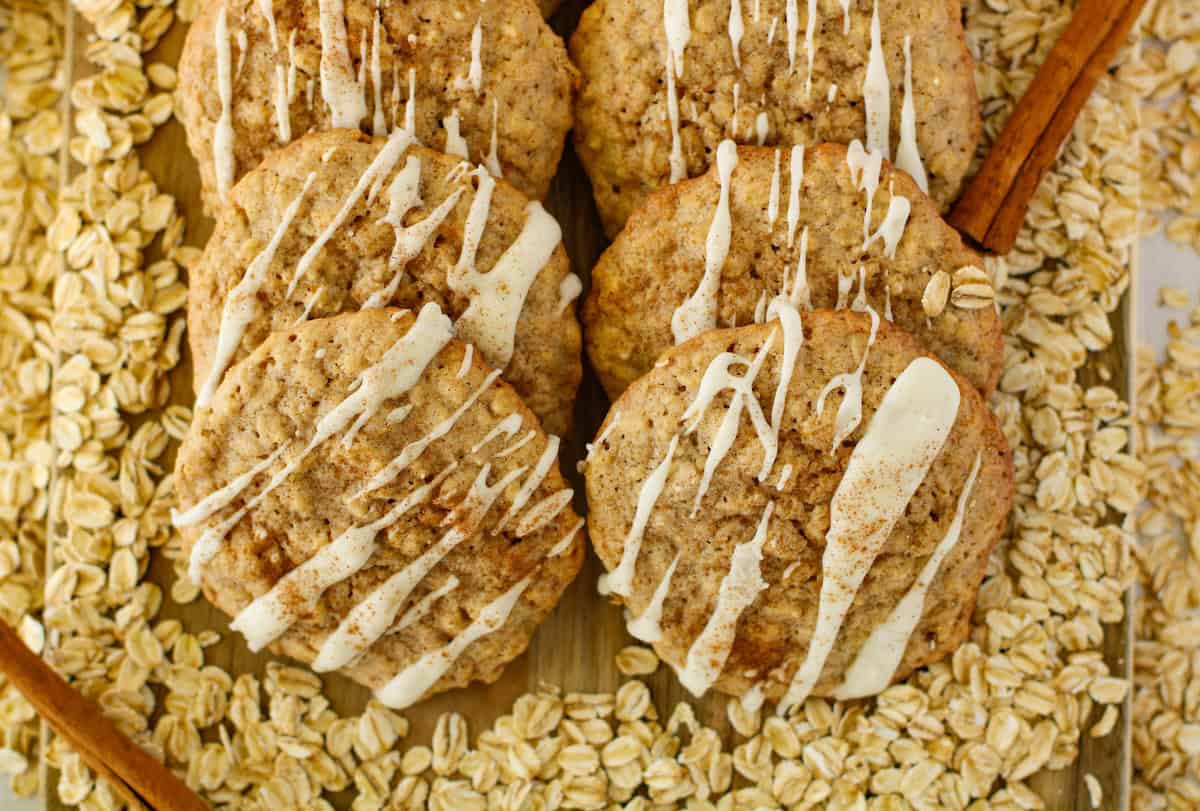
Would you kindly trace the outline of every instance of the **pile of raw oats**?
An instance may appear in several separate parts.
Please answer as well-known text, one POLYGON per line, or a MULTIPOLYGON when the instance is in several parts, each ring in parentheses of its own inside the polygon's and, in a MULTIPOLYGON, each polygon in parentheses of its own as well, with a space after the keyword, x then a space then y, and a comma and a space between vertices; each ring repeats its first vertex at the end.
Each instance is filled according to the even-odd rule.
MULTIPOLYGON (((1130 283, 1130 248, 1138 233, 1138 184, 1145 183, 1154 217, 1169 216, 1174 237, 1197 243, 1198 82, 1196 20, 1182 13, 1187 0, 1152 2, 1146 60, 1128 56, 1088 106, 1059 164, 1038 195, 1017 250, 989 268, 1008 333, 1006 371, 994 404, 1016 454, 1018 490, 1012 530, 981 592, 973 637, 955 655, 867 703, 843 705, 813 698, 786 720, 729 705, 733 744, 699 723, 686 703, 659 717, 643 680, 660 665, 647 648, 625 648, 616 659, 625 681, 615 695, 574 694, 550 687, 523 697, 491 729, 471 731, 458 714, 442 716, 430 746, 401 746, 407 720, 374 703, 354 718, 333 713, 316 675, 272 665, 261 678, 205 665, 205 650, 218 639, 159 617, 164 600, 193 601, 197 589, 178 577, 169 594, 144 579, 152 554, 179 562, 179 542, 167 519, 174 492, 164 456, 191 416, 169 402, 169 374, 180 360, 185 296, 180 270, 196 257, 173 201, 140 166, 136 147, 171 117, 175 71, 146 55, 173 23, 194 17, 194 0, 74 0, 97 33, 76 60, 91 67, 65 88, 64 11, 59 0, 2 0, 0 15, 0 302, 0 614, 134 738, 181 773, 217 808, 328 808, 330 795, 354 787, 353 808, 465 809, 635 808, 1032 809, 1045 807, 1025 781, 1039 771, 1073 763, 1083 736, 1120 735, 1119 709, 1130 685, 1110 674, 1100 652, 1105 624, 1123 619, 1123 596, 1141 569, 1135 747, 1137 809, 1200 806, 1200 619, 1200 472, 1192 445, 1200 426, 1200 311, 1192 311, 1161 367, 1144 357, 1139 381, 1141 458, 1126 449, 1133 422, 1111 370, 1096 356, 1114 342, 1110 321, 1130 283), (1150 483, 1149 503, 1133 523, 1148 543, 1137 552, 1112 515, 1135 510, 1150 483), (1076 378, 1085 363, 1111 385, 1082 385, 1076 378), (1148 94, 1167 102, 1145 116, 1139 128, 1139 101, 1148 94), (60 188, 63 146, 75 162, 60 188)), ((966 0, 988 136, 994 135, 1069 16, 1066 0, 966 0)), ((0 682, 0 768, 19 795, 36 792, 41 741, 62 802, 100 811, 120 804, 67 747, 42 737, 28 704, 0 682)), ((1094 806, 1102 803, 1099 780, 1086 776, 1094 806)), ((1173 306, 1196 304, 1177 290, 1164 297, 1173 306)))

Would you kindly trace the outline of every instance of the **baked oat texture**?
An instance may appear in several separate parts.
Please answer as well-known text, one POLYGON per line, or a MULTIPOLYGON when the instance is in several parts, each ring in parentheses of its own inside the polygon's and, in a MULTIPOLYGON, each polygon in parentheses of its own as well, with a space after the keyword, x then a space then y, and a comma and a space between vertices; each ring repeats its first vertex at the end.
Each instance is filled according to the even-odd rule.
MULTIPOLYGON (((386 401, 346 447, 336 435, 310 454, 297 470, 232 529, 221 551, 204 570, 203 591, 210 601, 232 616, 346 529, 376 520, 407 494, 457 461, 457 467, 421 506, 378 535, 379 548, 364 569, 325 592, 316 609, 286 631, 272 650, 311 663, 323 640, 357 602, 441 538, 451 528, 442 523, 460 503, 484 464, 492 463, 489 486, 516 468, 532 469, 549 441, 515 391, 501 380, 492 384, 446 435, 434 442, 393 482, 356 501, 348 497, 406 447, 456 410, 484 383, 491 369, 476 356, 460 378, 466 346, 453 339, 426 369, 420 381, 404 397, 386 401), (536 437, 503 459, 493 456, 507 442, 497 438, 475 453, 470 450, 500 420, 514 413, 522 417, 521 435, 532 430, 536 437), (389 412, 405 403, 413 407, 403 421, 388 420, 389 412)), ((297 452, 312 438, 316 421, 343 400, 357 376, 409 330, 413 314, 381 309, 322 319, 272 336, 227 376, 209 409, 199 412, 180 450, 175 474, 181 504, 190 506, 269 456, 282 443, 292 443, 297 452)), ((525 649, 533 633, 577 573, 585 551, 581 532, 561 557, 546 556, 579 520, 569 505, 545 528, 518 539, 512 525, 493 533, 525 477, 506 487, 474 533, 438 564, 414 591, 408 607, 455 575, 460 585, 439 600, 423 620, 384 637, 343 672, 373 689, 422 655, 449 643, 492 601, 530 573, 534 578, 502 628, 471 644, 430 693, 497 678, 505 665, 525 649)), ((555 463, 527 504, 567 487, 555 463)), ((292 450, 257 478, 246 495, 254 493, 294 455, 292 450)), ((205 525, 182 530, 187 555, 205 525)), ((241 497, 211 521, 223 519, 245 501, 241 497)))
MULTIPOLYGON (((909 335, 883 321, 864 370, 862 424, 832 455, 833 419, 842 397, 834 393, 820 418, 814 413, 817 396, 831 377, 855 368, 866 346, 871 321, 862 313, 821 311, 802 314, 805 340, 794 368, 781 424, 778 458, 765 484, 757 480, 764 453, 746 416, 694 519, 689 516, 707 455, 729 404, 729 393, 720 394, 694 432, 681 436, 664 488, 646 527, 626 608, 639 617, 678 550, 681 555, 662 614, 662 639, 653 646, 661 658, 679 668, 708 619, 735 546, 752 538, 768 502, 775 503, 760 567, 768 587, 739 618, 736 639, 716 689, 742 696, 754 683, 745 674, 755 672, 768 699, 778 700, 803 659, 816 621, 822 556, 830 520, 830 503, 850 456, 892 382, 922 351, 909 335), (776 485, 787 465, 794 471, 781 490, 776 485)), ((981 468, 966 509, 962 537, 941 565, 895 678, 949 654, 966 638, 975 599, 989 556, 1007 521, 1013 489, 1011 456, 999 428, 975 388, 955 374, 962 400, 952 432, 866 577, 813 693, 827 696, 836 686, 871 630, 887 616, 910 586, 953 520, 958 498, 978 452, 982 454, 981 468)), ((780 325, 776 322, 708 332, 665 353, 661 364, 631 386, 614 405, 586 467, 589 536, 604 566, 611 571, 620 560, 643 481, 662 460, 710 361, 726 350, 752 357, 780 325)), ((777 336, 752 390, 769 418, 782 360, 777 336)))
MULTIPOLYGON (((432 300, 454 319, 463 314, 471 299, 451 291, 445 278, 460 258, 465 226, 478 180, 462 173, 458 159, 416 146, 409 147, 370 204, 364 197, 326 245, 290 297, 286 291, 300 260, 342 206, 343 202, 376 155, 384 141, 345 129, 308 135, 274 154, 233 188, 199 263, 191 270, 188 321, 197 392, 207 378, 217 344, 224 302, 256 257, 272 239, 311 172, 317 173, 292 223, 283 232, 257 297, 258 315, 249 324, 234 361, 244 358, 273 331, 291 328, 311 304, 310 318, 320 318, 359 308, 394 279, 388 263, 396 240, 394 227, 382 221, 389 209, 387 186, 412 156, 420 160, 420 204, 405 216, 406 226, 423 220, 458 187, 466 191, 421 251, 406 265, 401 282, 387 304, 415 309, 432 300)), ((504 373, 550 432, 561 433, 570 427, 575 392, 581 378, 580 331, 573 302, 563 308, 560 285, 570 272, 566 254, 560 244, 531 284, 516 329, 513 355, 504 373)), ((518 236, 526 220, 527 198, 500 180, 492 193, 489 215, 476 255, 477 270, 487 273, 518 236)))
MULTIPOLYGON (((415 69, 415 134, 424 145, 445 150, 448 136, 443 122, 457 110, 460 132, 468 145, 470 159, 481 164, 490 153, 495 114, 498 160, 506 179, 534 199, 544 198, 556 169, 566 134, 572 123, 572 99, 577 78, 561 39, 551 30, 533 0, 392 0, 381 5, 379 71, 386 130, 405 125, 405 107, 409 97, 409 69, 415 69), (480 92, 470 84, 473 29, 480 22, 480 92)), ((276 68, 296 66, 289 109, 291 138, 332 127, 331 111, 322 96, 319 0, 274 2, 276 38, 258 0, 224 0, 231 45, 233 143, 237 178, 255 168, 269 151, 283 145, 276 122, 276 68), (295 35, 294 64, 289 55, 289 42, 295 35), (313 83, 312 104, 306 100, 309 81, 313 83)), ((221 2, 207 2, 191 27, 180 61, 175 113, 187 130, 189 147, 199 163, 206 211, 215 216, 219 201, 213 156, 214 130, 222 112, 214 30, 221 2)), ((360 124, 364 132, 374 132, 373 25, 377 4, 374 0, 343 0, 349 56, 356 79, 365 59, 364 91, 367 113, 360 124)))
MULTIPOLYGON (((831 309, 837 304, 839 275, 854 274, 854 293, 859 289, 858 268, 866 269, 867 300, 883 315, 889 290, 894 322, 916 336, 919 342, 987 394, 996 387, 1002 364, 1002 327, 994 306, 966 309, 950 304, 936 317, 928 318, 921 301, 932 276, 940 270, 951 276, 964 265, 982 267, 982 261, 940 217, 934 204, 919 190, 908 175, 884 164, 872 209, 871 232, 879 228, 894 194, 908 198, 912 209, 894 258, 886 258, 882 239, 862 249, 866 195, 854 186, 843 146, 827 144, 806 150, 798 220, 789 246, 787 214, 790 199, 789 150, 781 148, 777 216, 771 227, 768 212, 777 149, 740 146, 730 192, 732 235, 729 253, 720 273, 718 327, 751 323, 762 302, 782 292, 784 278, 794 279, 801 252, 802 232, 808 228, 806 272, 813 307, 831 309)), ((661 353, 674 343, 671 327, 672 312, 695 291, 704 273, 706 240, 719 199, 719 183, 715 167, 701 177, 660 189, 635 214, 592 270, 592 287, 583 312, 588 353, 602 383, 613 399, 650 368, 661 353)))
MULTIPOLYGON (((757 120, 765 112, 767 146, 866 140, 863 89, 869 54, 873 0, 850 0, 849 33, 844 35, 840 0, 816 0, 812 79, 808 93, 808 3, 801 0, 740 1, 744 33, 740 41, 740 67, 735 64, 729 29, 731 0, 676 0, 687 5, 691 35, 683 52, 683 73, 675 80, 682 150, 688 177, 702 174, 714 160, 718 142, 727 137, 742 143, 759 143, 757 120), (791 26, 787 20, 787 7, 796 11, 791 26)), ((672 133, 666 96, 667 47, 662 3, 639 0, 598 0, 587 9, 570 41, 571 54, 584 79, 577 106, 576 148, 590 178, 606 232, 611 238, 651 192, 669 182, 672 133)), ((898 144, 904 91, 904 39, 911 37, 913 103, 919 151, 929 178, 931 195, 943 209, 956 197, 981 133, 972 59, 966 48, 957 0, 889 0, 879 3, 882 48, 891 90, 891 148, 898 144)))

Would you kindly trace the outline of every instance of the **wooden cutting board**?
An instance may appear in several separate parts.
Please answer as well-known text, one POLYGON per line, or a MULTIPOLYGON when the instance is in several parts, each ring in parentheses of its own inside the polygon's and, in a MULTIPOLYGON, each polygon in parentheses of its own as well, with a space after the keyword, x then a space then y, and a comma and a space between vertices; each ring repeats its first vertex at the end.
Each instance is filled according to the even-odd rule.
MULTIPOLYGON (((473 737, 510 709, 514 699, 546 682, 574 692, 613 692, 620 683, 613 656, 633 640, 626 634, 620 610, 596 595, 596 580, 603 569, 590 552, 581 572, 549 619, 538 631, 528 652, 510 665, 496 685, 472 687, 440 695, 403 712, 413 725, 405 744, 428 743, 438 716, 452 710, 467 717, 473 737)), ((1051 809, 1091 809, 1082 776, 1093 773, 1103 786, 1105 809, 1126 809, 1130 776, 1128 703, 1117 731, 1101 739, 1081 738, 1079 760, 1069 769, 1035 776, 1029 782, 1051 809)), ((591 268, 607 244, 592 201, 590 185, 569 143, 545 205, 562 225, 564 243, 575 272, 588 284, 591 268)), ((198 171, 186 145, 183 127, 171 120, 141 150, 142 162, 164 191, 176 197, 181 212, 187 219, 187 245, 203 246, 214 225, 202 212, 198 171)), ((223 634, 221 643, 207 650, 207 661, 234 674, 250 672, 262 675, 272 655, 250 653, 238 635, 228 630, 229 618, 202 599, 184 607, 166 599, 160 617, 178 619, 193 634, 210 628, 223 634)), ((575 431, 564 439, 562 470, 577 488, 576 509, 583 513, 582 482, 574 467, 607 411, 608 401, 585 361, 585 375, 578 399, 575 431)), ((1083 382, 1099 382, 1102 367, 1111 375, 1108 381, 1123 398, 1132 393, 1131 295, 1113 319, 1114 343, 1106 352, 1092 355, 1083 382)), ((714 692, 701 701, 692 700, 665 666, 648 680, 660 713, 667 713, 680 700, 691 699, 698 718, 732 740, 732 730, 726 718, 726 698, 714 692)), ((325 676, 326 694, 339 714, 359 714, 371 695, 368 690, 337 674, 325 676)), ((1114 675, 1130 675, 1132 624, 1127 621, 1107 627, 1104 652, 1114 675)), ((146 60, 176 64, 187 29, 178 23, 146 60)), ((574 29, 587 0, 569 0, 552 19, 553 26, 564 37, 574 29)), ((172 375, 172 401, 192 406, 190 357, 172 375)), ((82 56, 87 40, 87 24, 76 16, 71 79, 90 70, 82 56)), ((168 593, 174 576, 170 562, 155 555, 148 576, 168 593)), ((63 808, 52 788, 47 793, 46 808, 63 808)), ((335 804, 348 809, 352 796, 343 792, 335 804)))

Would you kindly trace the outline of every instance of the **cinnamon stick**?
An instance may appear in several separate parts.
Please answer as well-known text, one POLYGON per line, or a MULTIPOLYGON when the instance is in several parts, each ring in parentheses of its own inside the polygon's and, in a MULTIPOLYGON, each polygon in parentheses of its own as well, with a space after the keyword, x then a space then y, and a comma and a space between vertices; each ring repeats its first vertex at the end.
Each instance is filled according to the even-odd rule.
POLYGON ((1016 216, 1018 230, 1028 204, 1043 175, 1055 159, 1078 114, 1139 15, 1146 0, 1080 0, 1069 23, 1011 115, 977 173, 950 214, 950 223, 985 247, 1002 253, 1010 249, 1016 237, 1010 221, 1016 216), (1003 209, 1004 225, 995 225, 1003 209), (1029 161, 1036 154, 1036 162, 1029 161))
POLYGON ((1121 48, 1141 13, 1146 0, 1133 0, 1126 5, 1122 14, 1090 59, 1058 108, 1042 136, 1025 161, 1018 176, 994 217, 982 244, 999 253, 1004 253, 1011 249, 1023 225, 1029 204, 1045 174, 1057 159, 1063 145, 1073 129, 1076 118, 1121 48))
POLYGON ((0 673, 25 696, 52 729, 66 739, 92 769, 109 781, 114 789, 136 808, 149 808, 155 811, 208 811, 208 806, 175 775, 118 730, 96 705, 70 686, 39 657, 29 650, 9 626, 0 620, 0 673))

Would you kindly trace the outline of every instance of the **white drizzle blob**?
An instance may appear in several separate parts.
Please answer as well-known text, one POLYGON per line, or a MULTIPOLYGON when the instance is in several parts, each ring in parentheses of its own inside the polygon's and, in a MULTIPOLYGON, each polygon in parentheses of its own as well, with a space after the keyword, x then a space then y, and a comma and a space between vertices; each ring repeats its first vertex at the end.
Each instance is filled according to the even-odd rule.
POLYGON ((416 603, 398 619, 392 631, 398 632, 415 624, 428 615, 436 602, 457 588, 460 583, 456 575, 450 574, 445 583, 427 594, 416 603))
POLYGON ((555 312, 557 317, 562 317, 570 306, 576 301, 582 292, 583 288, 582 282, 578 276, 573 273, 568 273, 559 284, 559 300, 555 312))
POLYGON ((760 111, 755 118, 755 128, 757 145, 762 146, 766 143, 770 133, 769 115, 764 111, 760 111))
POLYGON ((790 249, 794 243, 795 231, 799 221, 800 211, 800 194, 804 176, 804 167, 805 147, 801 145, 794 145, 791 150, 789 168, 789 191, 787 215, 787 244, 790 249))
POLYGON ((977 454, 959 497, 952 522, 913 584, 885 620, 873 630, 846 672, 843 683, 833 694, 839 701, 881 693, 891 682, 899 666, 909 641, 923 613, 926 596, 944 560, 957 543, 961 535, 967 504, 981 466, 982 454, 977 454))
POLYGON ((815 53, 814 37, 817 20, 817 0, 808 0, 807 12, 806 35, 807 74, 805 85, 806 97, 811 95, 815 53))
POLYGON ((769 189, 767 215, 768 231, 772 230, 779 214, 780 179, 781 149, 774 149, 774 160, 772 177, 769 189))
POLYGON ((523 419, 521 414, 514 412, 503 419, 484 436, 471 450, 472 455, 477 453, 495 439, 502 437, 504 442, 509 441, 520 430, 523 419))
POLYGON ((484 164, 493 177, 502 178, 503 174, 502 166, 499 159, 498 152, 498 100, 493 100, 493 106, 492 125, 491 132, 489 152, 485 159, 484 164))
POLYGON ((691 35, 689 17, 688 0, 664 0, 663 11, 663 22, 667 48, 666 59, 666 67, 668 116, 671 129, 672 144, 669 157, 670 173, 670 182, 675 183, 687 177, 686 166, 682 150, 678 101, 675 84, 676 77, 682 78, 684 66, 684 52, 691 35))
POLYGON ((745 31, 740 0, 731 0, 730 11, 728 22, 728 33, 735 66, 740 70, 741 66, 740 53, 740 43, 745 31))
POLYGON ((486 484, 492 470, 490 463, 481 469, 462 504, 445 519, 454 525, 433 545, 374 590, 350 611, 331 635, 324 642, 311 668, 317 672, 325 672, 343 667, 358 657, 386 633, 414 590, 437 564, 453 551, 462 541, 477 533, 486 515, 504 489, 523 474, 524 467, 511 471, 492 485, 486 484))
POLYGON ((904 42, 905 72, 903 101, 901 110, 900 139, 896 152, 895 166, 909 174, 923 192, 928 193, 929 188, 927 175, 920 154, 917 138, 917 131, 913 87, 911 57, 911 36, 906 36, 904 42))
POLYGON ((787 36, 786 45, 789 64, 789 74, 794 72, 797 49, 797 40, 799 28, 799 16, 797 0, 786 0, 785 9, 785 20, 787 36))
POLYGON ((308 272, 327 243, 341 227, 371 186, 381 182, 392 170, 412 142, 412 137, 406 131, 396 130, 389 137, 385 144, 361 176, 356 184, 344 201, 342 206, 333 219, 299 260, 287 290, 288 299, 292 296, 299 282, 308 272))
POLYGON ((495 459, 504 458, 517 452, 536 437, 537 432, 535 429, 531 429, 516 442, 495 453, 495 459))
POLYGON ((381 53, 381 45, 382 23, 379 5, 379 0, 377 0, 372 29, 372 50, 370 62, 373 97, 373 118, 372 127, 373 135, 378 136, 386 135, 388 130, 387 117, 384 111, 381 53))
POLYGON ((548 526, 573 500, 574 492, 571 488, 564 488, 544 498, 529 508, 523 516, 519 519, 514 527, 513 532, 518 538, 523 538, 548 526))
POLYGON ((482 45, 482 15, 480 15, 473 28, 470 43, 470 62, 467 77, 467 81, 477 96, 482 92, 483 72, 481 53, 482 45))
POLYGON ((733 645, 740 616, 768 586, 761 573, 762 554, 774 505, 769 501, 752 539, 735 546, 729 571, 722 580, 714 608, 703 630, 689 648, 684 667, 677 672, 680 683, 696 697, 703 696, 719 676, 725 665, 733 645))
POLYGON ((236 162, 234 151, 234 133, 232 119, 232 74, 230 37, 228 28, 226 7, 223 0, 214 25, 214 35, 216 55, 218 92, 221 105, 221 113, 216 123, 213 135, 214 168, 219 198, 224 202, 227 198, 235 176, 236 162))
POLYGON ((307 177, 300 192, 287 207, 280 223, 266 246, 256 255, 239 281, 227 296, 223 304, 215 351, 208 375, 197 393, 196 408, 202 408, 208 405, 245 334, 246 329, 259 313, 257 294, 266 280, 267 272, 283 239, 287 235, 305 197, 312 186, 317 173, 312 171, 307 177))
POLYGON ((460 130, 461 118, 456 108, 448 116, 442 119, 446 134, 446 140, 444 148, 444 153, 466 159, 470 158, 468 145, 460 130))
POLYGON ((463 379, 472 367, 474 347, 472 344, 466 344, 466 348, 463 357, 462 363, 459 370, 456 375, 456 379, 463 379))
POLYGON ((319 71, 322 97, 330 110, 332 127, 339 128, 357 129, 367 112, 361 86, 354 73, 349 47, 344 10, 343 0, 319 0, 321 55, 319 71))
POLYGON ((647 607, 640 616, 627 621, 627 629, 633 637, 647 643, 653 643, 659 641, 662 637, 661 620, 666 599, 669 595, 671 582, 681 557, 681 553, 677 553, 657 586, 647 607))
POLYGON ((852 181, 860 191, 865 192, 866 202, 863 226, 864 241, 870 239, 870 226, 872 217, 874 198, 879 186, 884 154, 877 150, 866 150, 858 139, 854 139, 847 148, 847 163, 852 181))
POLYGON ((881 39, 881 29, 878 6, 878 0, 875 1, 870 31, 871 43, 868 64, 862 90, 866 117, 867 148, 871 151, 881 153, 885 159, 890 159, 890 109, 891 101, 890 82, 888 77, 881 39))
POLYGON ((275 61, 275 85, 273 99, 276 116, 276 125, 279 142, 286 144, 291 140, 289 105, 291 95, 286 67, 279 61, 280 57, 281 45, 274 10, 273 0, 258 0, 258 8, 267 23, 269 35, 275 61))
POLYGON ((732 234, 732 225, 730 207, 730 191, 732 175, 738 163, 737 148, 732 140, 723 140, 717 149, 717 165, 720 187, 718 204, 706 238, 704 274, 695 292, 674 311, 672 318, 672 330, 677 345, 715 326, 717 317, 717 297, 721 272, 728 255, 732 234))
POLYGON ((526 205, 526 221, 519 235, 487 274, 475 270, 475 255, 486 219, 494 181, 481 179, 479 187, 469 212, 460 259, 447 274, 447 284, 452 291, 471 298, 469 304, 457 321, 456 328, 463 339, 474 344, 489 362, 501 369, 507 367, 513 353, 517 323, 530 287, 540 271, 549 262, 561 240, 561 230, 556 220, 535 200, 526 205))
POLYGON ((521 486, 512 501, 509 508, 500 519, 492 530, 493 536, 503 531, 525 506, 536 490, 542 483, 556 461, 560 445, 559 437, 551 435, 548 439, 545 447, 535 466, 521 486))
POLYGON ((784 276, 781 294, 786 296, 792 307, 812 311, 811 295, 807 278, 807 258, 809 235, 809 227, 805 226, 801 234, 799 255, 794 275, 791 280, 791 291, 788 290, 788 275, 786 265, 784 269, 784 276))
POLYGON ((867 250, 875 241, 883 240, 885 257, 891 259, 895 257, 898 246, 903 236, 911 210, 910 201, 905 197, 891 193, 888 208, 883 221, 875 232, 866 238, 862 247, 863 252, 867 250))
POLYGON ((601 576, 599 580, 599 592, 604 595, 611 594, 627 597, 631 594, 635 568, 645 530, 653 510, 667 482, 671 463, 681 437, 676 433, 671 439, 664 457, 648 476, 640 488, 633 521, 624 541, 621 560, 613 571, 601 576))
POLYGON ((559 557, 567 552, 570 548, 579 532, 585 525, 585 519, 582 518, 577 520, 558 542, 551 548, 547 554, 547 558, 554 558, 559 557))
POLYGON ((840 374, 832 378, 822 390, 817 401, 816 407, 817 417, 822 416, 827 396, 840 389, 843 393, 843 398, 835 417, 834 432, 830 453, 834 453, 844 440, 849 437, 862 421, 862 378, 871 349, 876 339, 880 321, 879 314, 866 302, 865 287, 865 269, 859 268, 860 285, 859 291, 851 307, 854 312, 865 312, 869 315, 871 324, 868 340, 859 364, 852 372, 840 374))
POLYGON ((416 124, 415 120, 416 112, 417 95, 416 88, 416 68, 409 68, 407 77, 408 79, 408 96, 405 103, 404 114, 404 128, 412 139, 416 140, 416 124))
POLYGON ((397 674, 374 694, 382 703, 394 709, 405 709, 414 703, 444 675, 467 648, 477 640, 494 632, 504 625, 520 597, 533 581, 531 575, 523 579, 483 609, 480 614, 467 628, 444 647, 429 652, 397 674))
POLYGON ((957 417, 960 398, 958 385, 938 362, 924 357, 913 360, 887 391, 865 434, 853 451, 830 505, 830 527, 825 540, 817 621, 804 659, 776 710, 782 717, 808 697, 818 680, 848 612, 867 573, 947 439, 957 417))
POLYGON ((262 490, 228 518, 205 530, 193 546, 189 562, 189 575, 193 581, 199 582, 203 569, 219 552, 226 536, 240 521, 291 475, 314 449, 336 434, 346 432, 346 437, 352 437, 379 409, 385 400, 401 397, 419 380, 426 367, 453 336, 452 324, 435 303, 425 305, 408 331, 390 347, 376 363, 364 370, 350 394, 319 420, 309 444, 272 477, 262 490))

